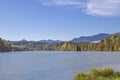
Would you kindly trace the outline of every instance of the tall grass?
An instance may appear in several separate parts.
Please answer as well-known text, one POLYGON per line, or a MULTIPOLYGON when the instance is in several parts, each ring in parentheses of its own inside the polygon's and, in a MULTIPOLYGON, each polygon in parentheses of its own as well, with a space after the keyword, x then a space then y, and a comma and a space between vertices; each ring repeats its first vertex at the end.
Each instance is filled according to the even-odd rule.
POLYGON ((116 71, 111 68, 107 68, 101 69, 92 68, 89 73, 85 73, 81 72, 76 75, 73 80, 120 80, 120 72, 116 71))

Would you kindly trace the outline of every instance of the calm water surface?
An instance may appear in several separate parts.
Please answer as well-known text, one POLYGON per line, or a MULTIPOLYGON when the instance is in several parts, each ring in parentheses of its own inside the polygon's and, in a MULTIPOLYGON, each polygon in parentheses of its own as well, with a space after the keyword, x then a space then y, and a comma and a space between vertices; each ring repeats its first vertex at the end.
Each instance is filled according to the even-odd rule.
POLYGON ((118 52, 68 52, 46 51, 35 51, 31 52, 14 52, 0 53, 0 80, 72 80, 75 74, 81 71, 87 72, 92 67, 112 67, 119 68, 120 66, 120 53, 118 52))

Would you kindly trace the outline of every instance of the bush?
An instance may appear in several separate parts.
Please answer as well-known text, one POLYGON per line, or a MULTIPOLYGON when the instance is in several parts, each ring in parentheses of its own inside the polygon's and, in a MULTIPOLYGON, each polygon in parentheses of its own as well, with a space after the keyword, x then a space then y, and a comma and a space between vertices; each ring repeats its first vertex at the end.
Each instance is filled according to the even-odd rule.
POLYGON ((89 73, 85 73, 81 72, 77 74, 74 78, 74 80, 120 80, 120 72, 115 71, 111 68, 100 69, 92 68, 89 73))

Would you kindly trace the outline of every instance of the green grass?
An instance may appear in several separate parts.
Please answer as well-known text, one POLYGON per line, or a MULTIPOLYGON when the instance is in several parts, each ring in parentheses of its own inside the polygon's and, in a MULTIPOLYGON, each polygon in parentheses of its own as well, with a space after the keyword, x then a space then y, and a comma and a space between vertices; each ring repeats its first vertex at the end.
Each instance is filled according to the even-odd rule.
POLYGON ((89 73, 85 73, 81 72, 76 75, 73 80, 120 80, 120 72, 116 71, 114 71, 114 70, 110 68, 100 69, 92 68, 89 73))

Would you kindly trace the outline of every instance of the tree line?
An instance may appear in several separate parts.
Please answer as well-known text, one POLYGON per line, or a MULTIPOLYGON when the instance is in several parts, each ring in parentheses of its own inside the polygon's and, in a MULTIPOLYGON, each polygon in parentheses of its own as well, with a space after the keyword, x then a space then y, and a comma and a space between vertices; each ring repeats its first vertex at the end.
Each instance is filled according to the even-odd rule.
POLYGON ((103 39, 98 43, 92 43, 84 42, 78 43, 66 42, 61 46, 59 50, 64 51, 120 51, 120 34, 115 34, 117 35, 112 35, 109 37, 107 37, 103 39))
POLYGON ((32 41, 22 42, 16 41, 18 42, 14 42, 10 43, 12 44, 12 50, 15 51, 36 51, 34 50, 39 51, 44 51, 42 50, 47 51, 120 51, 120 34, 116 34, 112 35, 101 40, 100 42, 96 43, 83 42, 77 43, 69 42, 71 41, 65 42, 61 42, 45 43, 38 42, 32 41))

